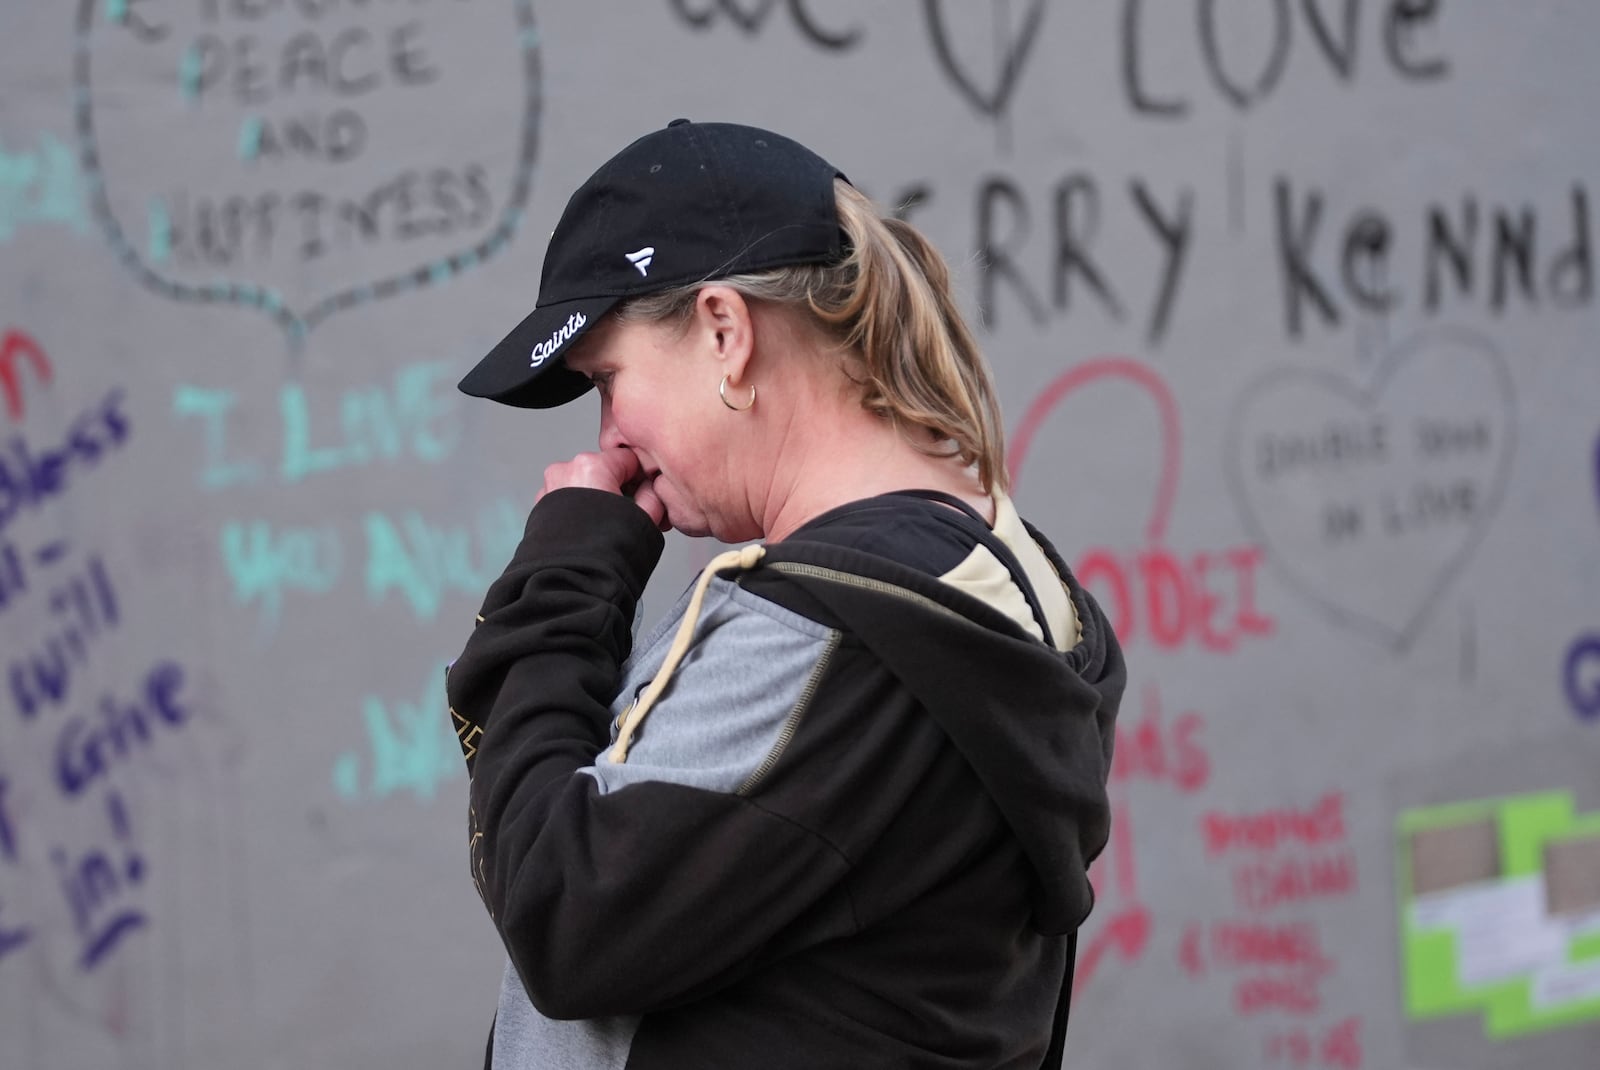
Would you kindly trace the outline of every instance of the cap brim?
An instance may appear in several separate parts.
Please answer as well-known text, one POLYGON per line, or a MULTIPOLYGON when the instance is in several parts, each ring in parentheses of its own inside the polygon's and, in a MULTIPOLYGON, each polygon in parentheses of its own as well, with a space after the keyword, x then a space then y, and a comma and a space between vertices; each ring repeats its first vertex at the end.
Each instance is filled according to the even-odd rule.
POLYGON ((563 355, 621 299, 616 296, 577 299, 536 308, 462 378, 457 387, 467 394, 522 408, 551 408, 575 399, 591 389, 591 380, 566 368, 563 355))

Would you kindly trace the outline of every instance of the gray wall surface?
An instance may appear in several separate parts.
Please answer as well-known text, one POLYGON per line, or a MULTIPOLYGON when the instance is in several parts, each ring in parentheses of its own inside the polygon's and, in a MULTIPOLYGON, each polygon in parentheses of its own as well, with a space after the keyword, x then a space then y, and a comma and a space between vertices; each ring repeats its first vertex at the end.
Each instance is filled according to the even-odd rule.
MULTIPOLYGON (((592 445, 594 401, 535 416, 459 397, 454 381, 532 306, 547 235, 572 189, 614 150, 676 116, 750 122, 795 135, 926 230, 948 256, 1002 391, 1019 508, 1053 538, 1115 619, 1132 666, 1113 780, 1117 832, 1094 875, 1100 902, 1083 938, 1067 1066, 1090 1068, 1595 1068, 1600 1055, 1600 366, 1595 346, 1600 7, 1584 0, 904 0, 8 0, 0 14, 0 1068, 444 1068, 476 1065, 491 1017, 503 954, 466 872, 465 770, 443 706, 442 674, 514 544, 545 465, 592 445)), ((647 596, 646 618, 660 614, 715 548, 674 536, 647 596)))

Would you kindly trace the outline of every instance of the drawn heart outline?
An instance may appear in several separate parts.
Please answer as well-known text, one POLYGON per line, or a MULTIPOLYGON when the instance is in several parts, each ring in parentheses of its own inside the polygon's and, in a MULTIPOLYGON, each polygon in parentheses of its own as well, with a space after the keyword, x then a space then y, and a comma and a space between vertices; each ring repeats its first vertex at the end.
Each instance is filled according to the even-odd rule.
POLYGON ((1070 369, 1050 382, 1028 407, 1012 436, 1008 468, 1014 490, 1018 483, 1034 436, 1055 409, 1078 392, 1105 380, 1123 380, 1139 388, 1151 398, 1158 410, 1161 438, 1161 472, 1151 511, 1146 523, 1145 538, 1152 546, 1163 542, 1177 492, 1181 463, 1181 437, 1178 405, 1169 387, 1159 374, 1135 358, 1124 356, 1108 356, 1087 361, 1070 369))
POLYGON ((518 226, 531 189, 541 105, 539 48, 530 0, 511 0, 516 15, 524 78, 523 136, 508 197, 496 227, 473 247, 367 283, 349 286, 319 300, 302 312, 289 307, 268 286, 234 283, 195 285, 175 281, 154 270, 129 240, 111 210, 100 165, 93 118, 90 38, 97 10, 103 6, 110 20, 112 5, 101 0, 80 0, 76 22, 74 63, 75 119, 81 166, 90 190, 91 210, 116 255, 144 287, 170 299, 204 304, 229 303, 264 311, 284 330, 292 349, 299 349, 311 329, 334 313, 439 282, 478 265, 507 248, 518 226))
POLYGON ((1229 419, 1223 470, 1239 516, 1255 542, 1267 549, 1268 560, 1286 584, 1337 624, 1377 635, 1400 653, 1406 650, 1483 538, 1503 500, 1515 451, 1515 412, 1513 387, 1509 371, 1498 349, 1485 337, 1463 328, 1443 327, 1421 332, 1392 349, 1364 388, 1341 374, 1302 368, 1277 368, 1265 374, 1240 393, 1229 419), (1398 626, 1326 593, 1313 579, 1284 559, 1255 508, 1243 467, 1242 431, 1246 412, 1266 394, 1289 383, 1302 382, 1347 400, 1365 410, 1374 410, 1387 387, 1403 368, 1420 353, 1442 342, 1453 343, 1486 359, 1504 403, 1505 445, 1497 457, 1478 522, 1437 570, 1418 601, 1398 626))
POLYGON ((1032 0, 1019 28, 1005 44, 1005 54, 995 86, 987 93, 977 86, 954 52, 943 12, 943 0, 923 0, 923 6, 931 42, 941 65, 958 89, 981 114, 994 119, 1005 110, 1036 39, 1045 13, 1045 0, 1032 0))

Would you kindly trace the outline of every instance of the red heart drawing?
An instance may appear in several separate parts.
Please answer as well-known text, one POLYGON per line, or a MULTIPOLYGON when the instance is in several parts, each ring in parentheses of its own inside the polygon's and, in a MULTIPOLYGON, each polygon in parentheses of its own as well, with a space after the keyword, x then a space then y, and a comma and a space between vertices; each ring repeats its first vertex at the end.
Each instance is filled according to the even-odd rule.
POLYGON ((1230 421, 1226 461, 1227 481, 1242 519, 1289 586, 1342 625, 1373 633, 1399 650, 1407 647, 1481 540, 1500 505, 1513 458, 1515 428, 1512 383, 1503 358, 1487 339, 1463 329, 1440 328, 1419 335, 1390 352, 1367 387, 1333 373, 1287 368, 1270 372, 1241 393, 1230 421))
POLYGON ((1008 465, 1014 492, 1020 484, 1023 470, 1035 437, 1053 413, 1070 398, 1089 388, 1109 382, 1120 381, 1131 384, 1147 395, 1157 410, 1160 429, 1160 472, 1153 504, 1145 524, 1144 538, 1148 544, 1156 545, 1164 540, 1177 490, 1181 463, 1181 440, 1178 405, 1167 384, 1155 371, 1130 356, 1106 356, 1077 365, 1050 382, 1029 406, 1012 435, 1008 465))

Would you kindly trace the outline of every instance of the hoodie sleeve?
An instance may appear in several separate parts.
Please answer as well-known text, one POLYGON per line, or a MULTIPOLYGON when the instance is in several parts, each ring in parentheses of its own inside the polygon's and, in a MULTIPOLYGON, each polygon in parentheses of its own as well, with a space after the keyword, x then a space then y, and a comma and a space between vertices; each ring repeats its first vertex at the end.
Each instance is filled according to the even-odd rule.
MULTIPOLYGON (((603 775, 612 699, 619 690, 635 605, 662 549, 662 539, 637 507, 617 495, 575 489, 552 492, 534 510, 513 561, 487 595, 479 623, 447 677, 449 706, 471 771, 470 852, 474 880, 534 1006, 551 1018, 585 1018, 659 1010, 725 985, 756 963, 779 931, 812 906, 849 871, 842 854, 818 836, 735 791, 646 779, 625 784, 603 775)), ((650 748, 641 743, 636 759, 649 759, 650 748)))

